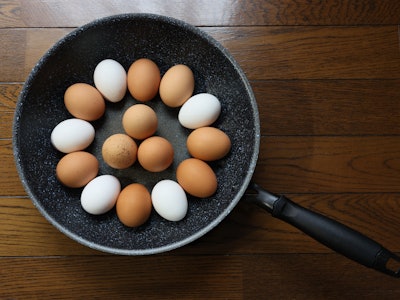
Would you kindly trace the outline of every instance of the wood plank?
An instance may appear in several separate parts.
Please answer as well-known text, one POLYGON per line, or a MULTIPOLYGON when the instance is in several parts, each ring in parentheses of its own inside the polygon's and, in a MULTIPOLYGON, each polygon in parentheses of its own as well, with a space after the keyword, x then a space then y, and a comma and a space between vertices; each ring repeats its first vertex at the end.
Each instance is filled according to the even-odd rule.
POLYGON ((244 299, 258 299, 265 295, 272 299, 366 299, 396 299, 400 296, 400 292, 398 288, 398 279, 389 277, 365 268, 339 256, 335 255, 303 255, 280 255, 252 257, 245 257, 244 286, 244 299))
POLYGON ((14 113, 12 112, 6 111, 8 112, 0 112, 0 117, 1 121, 0 126, 0 139, 3 138, 10 139, 12 136, 12 128, 14 113))
POLYGON ((9 139, 3 140, 0 139, 0 162, 1 160, 0 169, 0 196, 7 196, 11 195, 15 196, 22 195, 27 195, 20 181, 15 164, 13 155, 12 140, 9 139))
POLYGON ((398 2, 394 0, 374 1, 367 1, 363 3, 350 2, 345 0, 333 1, 329 0, 325 1, 309 1, 305 0, 295 1, 282 1, 277 0, 273 1, 266 1, 266 25, 353 25, 376 24, 399 24, 400 7, 398 2))
POLYGON ((388 192, 400 192, 400 137, 398 136, 324 137, 310 136, 308 137, 267 137, 261 140, 260 154, 254 177, 255 182, 267 183, 265 187, 279 193, 328 193, 367 192, 371 193, 388 192))
POLYGON ((368 299, 398 299, 400 295, 397 280, 357 265, 333 254, 309 255, 295 254, 293 255, 229 256, 165 256, 128 257, 108 256, 89 257, 24 258, 1 258, 0 281, 1 286, 0 297, 7 299, 21 298, 60 299, 83 298, 103 298, 178 299, 250 299, 259 298, 258 295, 266 295, 272 299, 348 299, 362 297, 368 299))
MULTIPOLYGON (((170 255, 191 255, 195 254, 212 255, 296 253, 333 253, 331 250, 320 244, 291 226, 273 217, 253 204, 242 201, 216 228, 198 240, 180 249, 174 250, 170 255)), ((399 194, 380 194, 292 194, 289 195, 296 203, 337 220, 361 232, 377 241, 392 251, 400 252, 400 239, 397 234, 400 227, 400 221, 398 217, 400 210, 399 194)), ((81 245, 62 234, 46 220, 26 197, 5 197, 0 199, 0 256, 6 256, 11 253, 15 256, 53 256, 88 255, 100 255, 101 253, 81 245)))
POLYGON ((23 0, 21 3, 21 17, 26 26, 33 27, 74 27, 82 25, 91 21, 95 18, 99 18, 117 14, 132 13, 153 13, 168 16, 179 19, 198 26, 217 25, 260 25, 265 23, 265 12, 267 8, 265 1, 246 1, 242 0, 238 1, 226 0, 215 2, 211 0, 195 1, 175 1, 168 3, 162 0, 140 1, 127 2, 122 0, 113 1, 113 3, 106 1, 86 1, 72 0, 67 4, 62 1, 41 1, 33 5, 28 1, 23 0))
MULTIPOLYGON (((9 112, 14 111, 16 105, 17 99, 22 88, 22 84, 12 84, 9 83, 5 84, 0 84, 0 112, 9 112)), ((0 136, 2 138, 5 136, 1 135, 0 136)))
POLYGON ((20 1, 16 0, 3 0, 0 6, 0 27, 21 27, 25 25, 25 23, 21 18, 21 5, 20 1))
MULTIPOLYGON (((399 122, 400 118, 400 88, 400 80, 300 80, 290 81, 272 80, 252 81, 251 83, 258 103, 261 122, 261 134, 266 135, 391 135, 400 134, 399 122)), ((4 121, 0 123, 0 138, 12 138, 12 122, 16 101, 22 86, 21 84, 0 84, 0 116, 4 121)))
POLYGON ((54 29, 0 29, 0 38, 3 42, 0 46, 0 55, 3 59, 0 62, 0 67, 3 71, 0 77, 0 82, 23 82, 29 74, 31 70, 37 62, 52 45, 72 30, 63 28, 61 29, 56 28, 54 29))
POLYGON ((16 198, 0 198, 0 238, 1 242, 0 251, 0 256, 8 256, 11 252, 13 256, 30 256, 61 255, 94 255, 99 253, 73 241, 60 232, 45 219, 34 206, 28 197, 18 197, 16 198))
POLYGON ((126 13, 152 13, 165 15, 180 19, 198 26, 204 26, 217 25, 221 26, 276 25, 330 25, 399 24, 400 7, 397 0, 374 0, 361 4, 343 0, 311 1, 302 0, 298 1, 281 1, 277 0, 265 1, 248 1, 242 0, 238 1, 226 0, 216 2, 211 0, 197 1, 170 1, 167 6, 163 0, 152 0, 128 2, 121 0, 110 2, 106 0, 96 1, 69 0, 68 4, 63 1, 49 1, 43 0, 32 2, 28 0, 8 0, 3 2, 0 8, 0 24, 9 27, 76 27, 92 21, 94 17, 98 18, 115 14, 126 13))
POLYGON ((161 256, 134 258, 119 257, 115 256, 108 258, 100 256, 96 258, 83 259, 79 257, 71 258, 57 258, 49 260, 45 265, 39 263, 44 259, 27 259, 23 260, 1 259, 3 267, 1 271, 8 275, 12 270, 12 274, 25 277, 25 283, 12 276, 2 279, 2 289, 0 293, 3 297, 26 297, 30 295, 40 298, 47 297, 60 299, 64 296, 70 298, 81 298, 102 296, 100 298, 118 298, 122 297, 127 298, 137 297, 141 298, 154 297, 171 298, 184 298, 186 294, 196 298, 203 298, 212 291, 214 296, 220 298, 237 298, 242 291, 240 283, 242 279, 240 271, 240 262, 230 259, 222 260, 218 266, 198 257, 178 258, 161 256), (49 284, 49 271, 57 282, 49 284), (16 268, 9 269, 13 261, 16 268), (224 279, 220 277, 229 273, 229 276, 224 279), (184 264, 185 260, 188 264, 184 264))
POLYGON ((258 104, 261 123, 261 134, 266 135, 392 135, 400 134, 400 88, 400 80, 298 80, 290 81, 278 80, 256 81, 251 82, 258 104))
POLYGON ((0 75, 0 81, 24 81, 26 76, 24 71, 25 63, 26 39, 26 30, 14 29, 11 30, 7 29, 0 29, 0 39, 2 42, 0 46, 0 68, 2 75, 0 75))
MULTIPOLYGON (((332 27, 312 27, 294 26, 292 27, 205 27, 204 30, 223 44, 232 54, 243 68, 250 80, 284 79, 400 79, 400 54, 398 50, 398 26, 332 27)), ((5 71, 0 74, 0 82, 23 82, 34 65, 49 47, 72 29, 58 28, 56 29, 6 29, 0 30, 0 38, 4 41, 0 46, 0 56, 8 59, 2 60, 0 67, 5 71)))
POLYGON ((379 78, 392 79, 400 77, 400 54, 398 50, 398 26, 360 27, 313 27, 297 26, 295 27, 269 27, 221 28, 204 28, 209 33, 224 45, 237 60, 244 70, 250 80, 271 79, 358 79, 362 78, 375 79, 379 78))
POLYGON ((0 139, 10 139, 12 136, 12 127, 15 107, 17 102, 18 96, 22 88, 22 84, 0 84, 0 120, 1 118, 0 127, 0 139))

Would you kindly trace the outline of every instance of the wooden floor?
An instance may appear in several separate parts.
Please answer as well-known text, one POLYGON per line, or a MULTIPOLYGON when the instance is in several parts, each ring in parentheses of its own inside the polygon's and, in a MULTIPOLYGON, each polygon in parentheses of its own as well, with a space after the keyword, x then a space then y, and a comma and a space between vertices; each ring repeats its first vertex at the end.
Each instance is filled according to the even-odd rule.
POLYGON ((254 205, 242 203, 214 230, 196 242, 177 250, 160 255, 137 257, 114 256, 91 250, 67 238, 48 223, 33 206, 21 184, 14 164, 12 145, 12 122, 16 102, 24 81, 36 62, 52 44, 76 27, 100 17, 127 12, 146 12, 172 16, 200 27, 223 44, 237 60, 249 78, 259 105, 262 133, 260 155, 254 178, 258 184, 276 193, 284 193, 300 204, 336 219, 368 235, 396 253, 400 253, 400 53, 399 46, 400 2, 396 0, 370 0, 350 1, 340 0, 312 1, 300 0, 176 1, 154 0, 143 1, 25 0, 1 0, 0 5, 0 293, 0 299, 61 299, 65 298, 98 299, 400 299, 400 281, 363 267, 331 251, 290 226, 272 217, 254 205))

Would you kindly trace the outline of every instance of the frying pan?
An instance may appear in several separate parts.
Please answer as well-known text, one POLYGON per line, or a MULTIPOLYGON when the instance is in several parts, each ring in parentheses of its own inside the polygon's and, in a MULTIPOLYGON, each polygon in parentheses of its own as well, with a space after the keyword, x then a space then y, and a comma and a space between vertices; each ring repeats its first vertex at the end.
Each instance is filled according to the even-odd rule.
MULTIPOLYGON (((377 243, 341 224, 299 206, 283 196, 277 196, 264 190, 250 181, 259 155, 260 127, 256 100, 246 76, 231 55, 215 40, 195 27, 173 18, 149 14, 124 14, 96 20, 75 30, 60 40, 38 61, 26 81, 17 102, 13 127, 13 144, 15 160, 22 183, 34 204, 47 220, 67 236, 89 247, 110 253, 126 255, 142 255, 159 253, 183 246, 201 237, 224 219, 240 200, 248 188, 255 192, 247 199, 271 212, 273 216, 288 222, 334 250, 362 264, 393 276, 400 277, 400 271, 386 267, 388 261, 400 261, 399 257, 385 249, 377 243), (195 78, 195 93, 208 92, 218 97, 222 105, 221 116, 214 125, 228 134, 233 142, 230 154, 223 159, 211 164, 217 176, 219 184, 217 192, 208 199, 189 198, 189 208, 187 216, 181 222, 170 222, 163 219, 153 211, 147 223, 137 228, 127 228, 117 219, 115 209, 101 216, 88 215, 80 206, 80 189, 72 189, 62 186, 55 177, 55 168, 62 155, 50 145, 50 133, 58 123, 71 117, 64 106, 63 95, 67 87, 76 82, 85 82, 93 85, 93 70, 100 61, 107 58, 115 59, 127 69, 133 61, 146 56, 156 62, 163 75, 169 67, 179 63, 186 64, 193 70, 195 78)), ((159 126, 156 134, 167 138, 174 146, 175 156, 173 165, 164 172, 150 174, 137 165, 125 170, 115 170, 107 166, 101 159, 101 147, 104 140, 112 134, 123 132, 121 121, 123 112, 137 101, 127 93, 125 99, 117 103, 107 103, 106 113, 100 120, 93 122, 96 132, 95 140, 87 150, 99 158, 100 165, 99 174, 111 174, 118 177, 123 187, 133 182, 140 182, 150 190, 161 179, 175 179, 175 170, 180 161, 189 157, 185 144, 186 138, 190 131, 180 126, 177 120, 178 109, 165 107, 158 97, 148 103, 156 112, 159 118, 159 126)))

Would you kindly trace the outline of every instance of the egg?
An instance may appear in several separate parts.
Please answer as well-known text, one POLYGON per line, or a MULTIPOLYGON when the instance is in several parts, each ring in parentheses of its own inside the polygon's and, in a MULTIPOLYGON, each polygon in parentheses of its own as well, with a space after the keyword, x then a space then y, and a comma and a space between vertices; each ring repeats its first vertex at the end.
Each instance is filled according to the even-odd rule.
POLYGON ((61 122, 52 130, 51 135, 51 142, 54 147, 61 152, 66 153, 82 150, 86 148, 93 142, 95 135, 95 130, 93 126, 87 121, 75 118, 71 118, 73 119, 68 119, 61 122))
POLYGON ((188 137, 186 143, 188 151, 190 155, 196 158, 206 161, 214 161, 222 158, 227 155, 230 150, 231 146, 231 142, 229 136, 221 130, 217 128, 213 127, 201 127, 191 132, 188 137))
POLYGON ((127 75, 125 70, 122 65, 118 62, 114 60, 110 59, 105 59, 98 64, 95 69, 93 75, 94 83, 96 87, 104 97, 111 102, 118 102, 122 100, 126 93, 127 87, 127 75))
POLYGON ((135 104, 127 109, 124 114, 122 120, 123 127, 126 133, 133 138, 141 140, 151 136, 156 132, 158 124, 157 116, 154 110, 150 107, 144 104, 135 104))
POLYGON ((155 210, 160 216, 167 220, 176 222, 182 220, 186 216, 188 208, 188 203, 187 198, 185 192, 179 184, 175 181, 166 179, 159 182, 153 187, 151 194, 152 203, 155 210))
POLYGON ((190 158, 181 162, 178 166, 176 172, 177 181, 188 194, 201 198, 209 197, 215 193, 217 189, 217 179, 215 174, 211 167, 205 162, 201 160, 194 158, 190 158))
POLYGON ((87 152, 83 151, 77 151, 65 155, 58 163, 56 167, 56 175, 58 180, 63 184, 68 187, 73 188, 79 188, 84 186, 90 181, 96 177, 99 169, 99 164, 97 158, 93 155, 87 152))
POLYGON ((113 208, 116 202, 120 192, 121 186, 119 180, 115 177, 111 175, 102 175, 95 178, 88 183, 84 188, 81 194, 81 205, 84 210, 89 213, 94 215, 98 215, 103 214, 107 212, 113 208))
POLYGON ((173 147, 170 142, 166 139, 162 137, 157 136, 153 136, 146 139, 139 145, 138 152, 138 160, 141 166, 146 170, 152 172, 160 172, 166 169, 172 164, 174 156, 174 152, 173 147))
POLYGON ((128 89, 130 93, 135 99, 143 102, 148 101, 152 99, 157 95, 161 79, 159 67, 151 60, 146 58, 142 58, 135 61, 130 67, 127 74, 127 83, 128 89))
POLYGON ((124 169, 129 167, 134 164, 137 158, 137 146, 135 142, 132 138, 125 134, 114 134, 106 139, 102 147, 102 156, 105 162, 111 167, 117 169, 124 169))
POLYGON ((220 102, 214 95, 207 93, 201 93, 195 95, 188 99, 180 109, 178 115, 178 119, 181 125, 187 128, 191 129, 195 129, 201 127, 208 126, 214 123, 218 118, 221 112, 221 106, 220 102))
POLYGON ((104 114, 105 110, 105 102, 103 97, 99 91, 94 87, 88 84, 84 83, 76 83, 67 88, 64 95, 64 103, 67 109, 74 117, 82 119, 88 121, 93 121, 98 119, 104 114))
POLYGON ((194 89, 194 76, 192 70, 187 66, 182 64, 178 64, 170 68, 163 76, 160 83, 159 92, 161 98, 164 103, 165 104, 170 107, 178 107, 182 105, 192 96, 194 89))
POLYGON ((116 206, 116 212, 119 219, 125 226, 130 227, 137 227, 145 223, 151 214, 152 206, 151 196, 149 192, 146 187, 142 184, 136 183, 132 183, 124 188, 120 193, 117 199, 116 206))

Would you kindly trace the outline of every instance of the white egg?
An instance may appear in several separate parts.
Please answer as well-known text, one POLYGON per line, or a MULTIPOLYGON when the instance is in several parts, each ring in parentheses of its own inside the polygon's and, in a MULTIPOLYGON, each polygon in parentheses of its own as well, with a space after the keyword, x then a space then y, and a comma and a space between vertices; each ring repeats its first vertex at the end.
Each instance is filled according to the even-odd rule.
POLYGON ((178 115, 178 119, 181 125, 185 127, 190 129, 194 129, 210 125, 215 122, 218 118, 220 114, 221 110, 221 106, 220 102, 214 95, 207 93, 201 93, 193 96, 186 101, 181 108, 178 115))
POLYGON ((103 214, 112 209, 114 206, 121 190, 121 186, 119 180, 115 177, 111 175, 102 175, 95 178, 86 185, 83 190, 81 194, 81 204, 84 210, 89 213, 94 215, 98 215, 103 214))
POLYGON ((187 212, 188 206, 187 198, 185 193, 182 187, 176 182, 172 180, 162 180, 155 185, 152 190, 151 195, 153 207, 160 216, 170 221, 178 221, 182 220, 185 216, 187 212))
POLYGON ((68 119, 61 122, 54 128, 51 134, 51 142, 54 147, 58 150, 64 153, 70 153, 76 151, 82 150, 86 148, 93 142, 95 135, 95 130, 93 126, 88 122, 80 119, 72 118, 73 119, 68 119))
POLYGON ((105 59, 98 64, 95 69, 94 74, 94 83, 96 87, 104 97, 108 100, 112 102, 118 102, 124 98, 127 88, 127 75, 125 70, 122 65, 118 62, 114 60, 110 59, 105 59))

